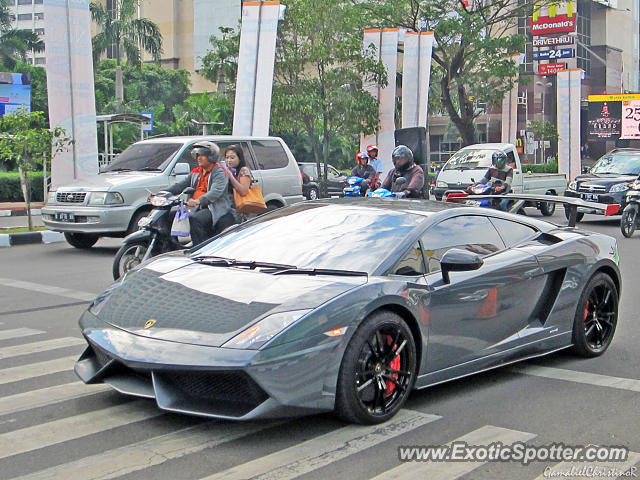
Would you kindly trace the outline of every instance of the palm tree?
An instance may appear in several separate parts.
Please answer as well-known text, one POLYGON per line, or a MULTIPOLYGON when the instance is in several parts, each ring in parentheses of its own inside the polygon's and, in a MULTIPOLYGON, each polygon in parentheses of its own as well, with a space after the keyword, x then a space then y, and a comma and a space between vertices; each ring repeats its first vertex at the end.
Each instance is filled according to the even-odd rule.
POLYGON ((135 66, 141 66, 141 49, 150 54, 154 61, 158 62, 162 51, 162 36, 158 25, 146 18, 137 18, 137 13, 138 0, 118 0, 114 11, 107 11, 102 4, 95 2, 90 3, 91 18, 98 24, 100 31, 92 39, 94 63, 111 47, 115 48, 116 70, 116 99, 122 101, 123 95, 121 60, 124 54, 128 62, 135 66))
POLYGON ((32 50, 40 51, 44 48, 44 44, 36 33, 30 30, 18 29, 14 29, 11 24, 13 17, 6 4, 5 0, 0 0, 0 64, 9 69, 14 69, 18 59, 26 60, 26 53, 32 50))
POLYGON ((231 90, 235 90, 234 85, 237 72, 237 63, 239 51, 239 33, 232 28, 228 27, 220 27, 221 37, 219 38, 215 35, 210 36, 210 43, 212 47, 202 59, 203 67, 201 74, 207 79, 212 82, 217 83, 217 91, 222 95, 226 94, 227 85, 231 83, 231 90))

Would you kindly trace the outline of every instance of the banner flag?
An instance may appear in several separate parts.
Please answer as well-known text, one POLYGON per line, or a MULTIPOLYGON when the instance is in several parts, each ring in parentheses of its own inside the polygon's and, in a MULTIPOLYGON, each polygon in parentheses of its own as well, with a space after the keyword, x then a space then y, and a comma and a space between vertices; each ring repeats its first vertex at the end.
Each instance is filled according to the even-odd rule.
POLYGON ((380 57, 388 76, 388 86, 380 90, 380 102, 379 107, 380 129, 378 136, 379 157, 382 161, 384 172, 384 176, 393 167, 391 158, 391 154, 395 146, 395 139, 394 135, 395 129, 396 80, 397 71, 398 43, 398 28, 388 28, 382 30, 381 40, 380 57))
POLYGON ((56 186, 80 178, 98 173, 98 155, 93 66, 91 36, 91 23, 88 0, 44 0, 45 46, 49 114, 49 122, 52 127, 63 126, 74 142, 67 150, 58 154, 53 158, 51 167, 52 185, 56 186))
POLYGON ((419 126, 427 127, 428 107, 428 98, 432 58, 433 32, 423 32, 419 34, 414 32, 407 32, 404 43, 402 101, 402 128, 407 128, 419 126))
MULTIPOLYGON (((365 51, 371 47, 373 47, 378 58, 380 58, 381 32, 379 29, 368 29, 364 31, 363 42, 363 51, 365 51)), ((369 135, 361 135, 360 146, 360 151, 364 151, 367 145, 378 143, 378 137, 377 132, 369 135)), ((380 93, 379 85, 374 82, 365 82, 364 86, 364 90, 371 94, 375 98, 379 101, 380 93)))
POLYGON ((242 13, 238 65, 232 135, 248 136, 252 134, 254 111, 254 104, 258 55, 258 46, 260 15, 260 2, 244 2, 242 9, 242 13))
POLYGON ((566 174, 569 182, 581 173, 581 166, 580 147, 581 143, 580 118, 580 110, 581 88, 583 73, 582 69, 563 70, 557 74, 557 123, 559 136, 558 145, 558 172, 566 174))

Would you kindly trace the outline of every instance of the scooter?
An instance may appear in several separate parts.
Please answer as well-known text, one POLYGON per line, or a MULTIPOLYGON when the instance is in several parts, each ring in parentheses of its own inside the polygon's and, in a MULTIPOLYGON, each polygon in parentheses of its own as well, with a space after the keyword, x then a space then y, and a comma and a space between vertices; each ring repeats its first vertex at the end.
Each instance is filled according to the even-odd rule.
MULTIPOLYGON (((403 191, 398 192, 394 192, 383 188, 379 188, 374 191, 370 191, 367 195, 367 197, 372 198, 405 198, 406 196, 403 191)), ((405 177, 398 177, 394 183, 394 190, 398 189, 408 182, 405 177)))
MULTIPOLYGON (((503 185, 503 182, 499 180, 495 180, 491 183, 487 184, 480 184, 472 185, 469 190, 469 196, 478 195, 495 195, 495 188, 503 185)), ((475 200, 471 199, 464 202, 465 205, 482 207, 485 208, 498 208, 501 200, 497 199, 487 199, 475 200)), ((507 193, 506 189, 501 191, 501 193, 507 193)))
POLYGON ((629 184, 629 189, 625 196, 625 203, 627 204, 623 211, 620 223, 621 232, 626 238, 630 238, 633 234, 638 225, 638 213, 640 209, 640 179, 637 179, 629 184))
POLYGON ((112 271, 114 280, 118 280, 121 276, 149 258, 163 253, 190 248, 187 237, 177 237, 171 235, 172 219, 171 210, 186 200, 195 189, 188 186, 181 194, 175 195, 165 191, 158 192, 150 197, 150 203, 154 208, 147 216, 140 219, 138 223, 139 230, 130 234, 123 240, 123 244, 116 254, 113 262, 112 271), (185 243, 181 243, 180 238, 185 238, 185 243))
POLYGON ((362 183, 365 179, 361 177, 354 176, 350 176, 346 178, 347 187, 346 185, 343 190, 343 194, 345 198, 352 197, 360 197, 364 196, 362 189, 362 183))

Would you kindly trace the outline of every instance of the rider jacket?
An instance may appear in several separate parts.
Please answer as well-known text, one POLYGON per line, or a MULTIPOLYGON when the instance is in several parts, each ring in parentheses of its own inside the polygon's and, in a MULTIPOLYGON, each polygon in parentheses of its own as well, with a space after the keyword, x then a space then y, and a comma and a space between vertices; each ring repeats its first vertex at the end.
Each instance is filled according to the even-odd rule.
POLYGON ((413 162, 403 169, 397 169, 395 168, 390 171, 382 184, 381 188, 382 188, 396 192, 407 190, 411 191, 407 198, 421 198, 421 193, 425 182, 423 169, 418 165, 413 162), (395 185, 398 177, 404 177, 408 182, 401 186, 395 185))
POLYGON ((363 165, 358 165, 352 170, 351 175, 352 176, 363 178, 368 181, 371 181, 375 176, 376 172, 374 168, 369 164, 363 165))
POLYGON ((513 168, 508 165, 504 165, 503 169, 499 169, 492 165, 487 171, 484 176, 480 181, 480 183, 485 184, 491 183, 495 180, 499 180, 506 184, 505 192, 509 191, 511 187, 511 183, 513 179, 513 168))

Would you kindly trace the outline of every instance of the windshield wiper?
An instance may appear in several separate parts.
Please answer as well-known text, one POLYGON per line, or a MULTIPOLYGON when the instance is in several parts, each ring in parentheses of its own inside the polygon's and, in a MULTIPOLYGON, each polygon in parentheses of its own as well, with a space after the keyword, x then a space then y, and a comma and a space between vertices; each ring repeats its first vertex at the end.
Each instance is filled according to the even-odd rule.
POLYGON ((282 270, 295 269, 296 267, 292 265, 267 262, 239 260, 224 257, 212 256, 199 256, 192 259, 201 263, 213 266, 226 266, 247 267, 251 269, 260 268, 265 268, 277 270, 282 270))
POLYGON ((273 275, 290 274, 320 275, 350 276, 368 276, 367 272, 336 269, 314 268, 294 268, 290 269, 286 269, 280 270, 273 272, 273 275))
POLYGON ((153 167, 147 166, 145 167, 139 168, 138 171, 162 171, 161 169, 153 167))
POLYGON ((127 168, 120 167, 116 168, 112 168, 108 170, 106 170, 106 172, 110 172, 125 171, 130 171, 133 169, 127 168))

